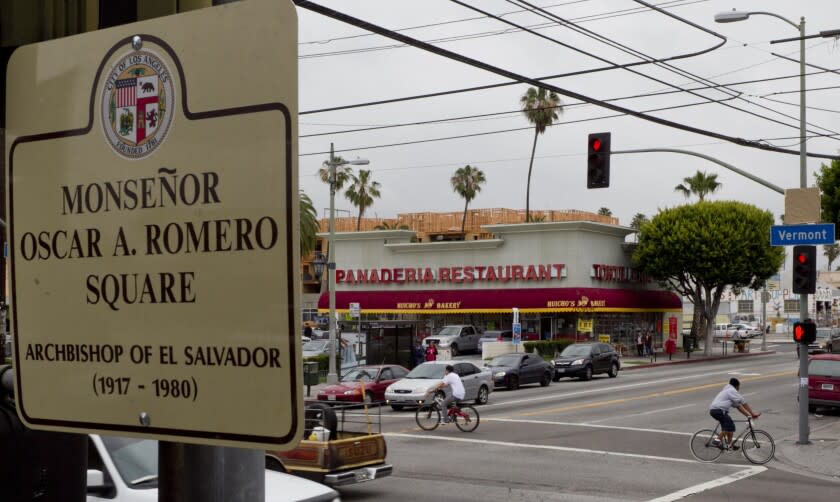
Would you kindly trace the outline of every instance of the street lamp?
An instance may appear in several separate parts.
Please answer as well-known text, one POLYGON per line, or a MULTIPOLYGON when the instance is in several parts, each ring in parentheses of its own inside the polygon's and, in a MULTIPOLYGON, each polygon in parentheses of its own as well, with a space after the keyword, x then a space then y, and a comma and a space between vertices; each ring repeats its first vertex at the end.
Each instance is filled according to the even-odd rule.
POLYGON ((334 244, 335 224, 335 212, 334 201, 337 184, 336 168, 345 165, 368 165, 370 160, 364 159, 337 162, 332 142, 330 147, 329 170, 330 200, 329 234, 328 241, 328 277, 329 311, 329 366, 327 378, 327 383, 334 384, 339 380, 336 370, 336 327, 335 304, 335 276, 336 264, 334 244))
POLYGON ((325 255, 319 251, 315 251, 315 258, 312 263, 313 264, 314 272, 315 279, 320 283, 323 273, 324 267, 327 263, 325 255))

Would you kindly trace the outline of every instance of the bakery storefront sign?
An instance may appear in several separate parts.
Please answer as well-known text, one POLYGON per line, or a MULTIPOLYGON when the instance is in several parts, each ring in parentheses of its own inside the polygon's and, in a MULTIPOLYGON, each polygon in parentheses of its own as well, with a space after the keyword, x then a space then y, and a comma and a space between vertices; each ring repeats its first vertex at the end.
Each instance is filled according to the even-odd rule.
POLYGON ((336 283, 350 285, 361 284, 454 283, 498 282, 523 281, 533 282, 554 281, 559 280, 566 275, 564 264, 530 264, 526 265, 473 265, 438 267, 402 267, 388 268, 336 269, 336 283))

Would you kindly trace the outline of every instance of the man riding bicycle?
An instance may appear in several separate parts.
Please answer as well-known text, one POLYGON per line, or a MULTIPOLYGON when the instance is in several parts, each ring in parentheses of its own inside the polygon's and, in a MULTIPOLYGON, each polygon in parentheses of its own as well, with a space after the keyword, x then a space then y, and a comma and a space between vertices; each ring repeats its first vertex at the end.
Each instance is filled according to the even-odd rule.
POLYGON ((441 423, 449 423, 448 408, 452 402, 464 399, 465 395, 465 390, 459 375, 455 373, 453 365, 446 365, 443 381, 433 390, 441 390, 448 386, 451 390, 451 394, 446 396, 442 403, 441 416, 442 414, 441 423))
POLYGON ((744 398, 739 392, 740 383, 737 378, 731 378, 728 383, 716 396, 710 406, 710 415, 719 422, 722 430, 720 437, 722 442, 720 446, 723 448, 731 448, 736 451, 739 447, 732 444, 733 435, 736 429, 735 425, 729 414, 730 408, 734 406, 744 415, 756 419, 761 415, 754 413, 746 402, 744 398))

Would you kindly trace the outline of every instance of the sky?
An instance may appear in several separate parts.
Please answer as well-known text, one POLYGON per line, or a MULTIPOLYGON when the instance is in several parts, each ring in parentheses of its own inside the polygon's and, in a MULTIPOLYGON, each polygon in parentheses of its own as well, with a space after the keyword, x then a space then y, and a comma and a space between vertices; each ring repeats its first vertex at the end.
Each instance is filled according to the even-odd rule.
MULTIPOLYGON (((738 23, 714 23, 714 14, 732 9, 775 13, 797 24, 804 15, 806 35, 840 28, 840 13, 834 0, 751 0, 651 0, 687 23, 647 8, 632 0, 470 0, 462 2, 522 26, 534 27, 535 35, 448 0, 315 0, 319 4, 462 55, 534 79, 602 67, 703 51, 727 41, 708 53, 656 65, 651 64, 544 80, 552 85, 600 100, 658 93, 614 102, 637 112, 702 102, 672 110, 650 111, 650 115, 721 134, 799 151, 799 42, 769 44, 773 40, 798 36, 798 29, 778 18, 760 14, 738 23), (546 10, 548 18, 528 10, 527 3, 546 10), (630 49, 629 54, 602 41, 614 41, 630 49), (724 83, 725 87, 684 91, 724 83), (771 54, 787 55, 792 61, 771 54)), ((299 168, 301 189, 311 197, 320 216, 328 215, 329 189, 316 175, 332 144, 344 159, 367 158, 373 179, 381 183, 381 195, 364 216, 394 218, 398 213, 463 210, 464 202, 452 189, 449 180, 456 169, 468 165, 482 169, 487 181, 470 208, 525 208, 526 180, 534 132, 519 109, 519 99, 530 85, 521 83, 484 90, 335 111, 309 112, 348 105, 507 82, 507 78, 400 43, 298 7, 299 25, 299 168), (443 123, 396 127, 401 124, 456 118, 443 123), (520 130, 445 140, 435 139, 508 130, 520 130), (355 132, 342 132, 371 126, 379 129, 355 132)), ((687 202, 674 187, 698 171, 717 174, 721 186, 708 200, 738 200, 771 211, 777 221, 784 212, 784 195, 704 159, 671 153, 614 154, 611 159, 611 180, 608 189, 586 189, 586 143, 589 132, 612 132, 612 149, 679 148, 714 157, 783 188, 800 188, 799 154, 767 152, 627 116, 607 117, 615 112, 560 94, 564 108, 556 124, 538 138, 531 185, 531 209, 609 210, 626 226, 637 212, 653 217, 660 210, 687 202)), ((840 74, 810 67, 806 81, 808 134, 836 135, 808 138, 807 152, 840 155, 840 74)), ((840 47, 834 38, 806 39, 806 62, 840 72, 840 47)), ((807 186, 815 184, 814 174, 827 159, 807 159, 807 186)), ((358 213, 343 195, 336 195, 337 216, 358 213)))

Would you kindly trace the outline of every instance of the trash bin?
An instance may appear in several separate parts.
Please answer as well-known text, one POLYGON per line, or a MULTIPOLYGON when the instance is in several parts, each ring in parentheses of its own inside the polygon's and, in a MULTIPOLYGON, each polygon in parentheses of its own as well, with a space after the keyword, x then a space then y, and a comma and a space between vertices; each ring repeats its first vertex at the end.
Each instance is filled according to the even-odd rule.
POLYGON ((685 352, 690 353, 694 351, 696 346, 696 340, 694 336, 684 336, 683 339, 685 352))
POLYGON ((313 385, 317 385, 319 382, 319 363, 312 361, 307 361, 303 363, 304 385, 310 386, 313 385))

